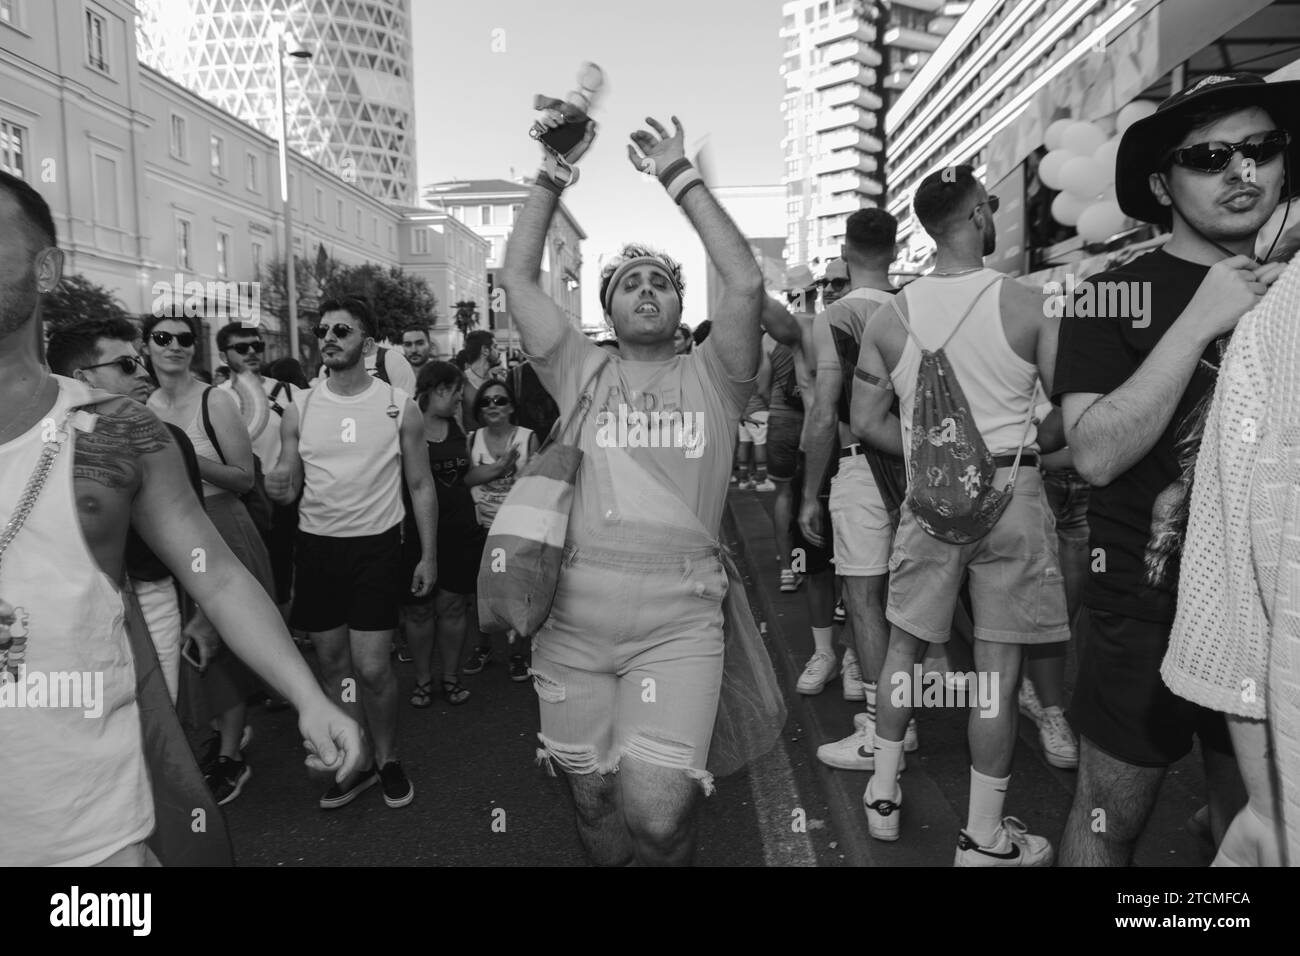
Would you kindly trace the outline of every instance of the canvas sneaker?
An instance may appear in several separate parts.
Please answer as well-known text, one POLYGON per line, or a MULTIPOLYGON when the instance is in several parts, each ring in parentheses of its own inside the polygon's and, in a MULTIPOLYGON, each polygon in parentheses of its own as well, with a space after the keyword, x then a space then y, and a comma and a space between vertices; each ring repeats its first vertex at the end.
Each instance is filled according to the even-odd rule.
POLYGON ((901 822, 901 813, 902 793, 900 788, 896 800, 877 798, 872 793, 873 776, 868 782, 863 795, 863 804, 867 819, 870 837, 883 841, 898 841, 901 822))
POLYGON ((738 486, 738 490, 745 491, 751 491, 755 490, 756 483, 750 479, 746 479, 739 482, 738 486))
POLYGON ((813 695, 821 693, 824 688, 838 673, 838 664, 834 652, 817 652, 812 655, 796 684, 796 689, 800 694, 813 695))
POLYGON ((1045 756, 1049 764, 1060 769, 1077 769, 1079 756, 1077 740, 1060 707, 1054 707, 1043 709, 1043 716, 1038 725, 1040 738, 1045 756))
POLYGON ((776 484, 769 479, 765 479, 762 481, 756 483, 753 490, 760 492, 774 492, 776 489, 776 484))
POLYGON ((1054 859, 1054 850, 1046 838, 1029 834, 1026 825, 1016 817, 1004 817, 992 844, 980 847, 965 830, 960 831, 954 865, 958 867, 1024 866, 1029 867, 1050 867, 1054 859))
POLYGON ((1043 719, 1043 708, 1037 696, 1036 691, 1031 680, 1027 676, 1022 679, 1018 694, 1018 703, 1021 714, 1033 721, 1036 725, 1040 725, 1043 719))
POLYGON ((853 648, 848 648, 844 654, 841 665, 842 669, 841 674, 844 700, 854 702, 861 702, 866 700, 867 685, 862 678, 861 667, 856 652, 853 648))
POLYGON ((415 788, 403 770, 399 761, 394 760, 387 763, 379 770, 378 777, 382 785, 385 803, 391 808, 401 808, 411 803, 415 794, 415 788))
POLYGON ((835 623, 844 624, 847 618, 847 613, 842 600, 841 600, 836 603, 833 614, 833 619, 835 623))
MULTIPOLYGON (((905 753, 916 752, 919 748, 919 734, 915 718, 909 720, 905 732, 903 749, 905 753)), ((874 721, 865 713, 860 713, 854 716, 854 723, 855 729, 860 730, 870 727, 871 734, 874 741, 874 721)))
POLYGON ((788 593, 797 591, 801 585, 803 580, 802 576, 789 569, 784 569, 780 571, 780 583, 779 587, 780 591, 788 593))
POLYGON ((251 768, 246 761, 233 759, 220 755, 206 780, 219 807, 234 801, 240 794, 243 787, 251 777, 251 768))
POLYGON ((336 780, 320 798, 319 807, 326 810, 340 808, 352 802, 363 792, 378 783, 380 778, 376 769, 372 766, 358 774, 350 785, 346 787, 340 785, 336 780))
MULTIPOLYGON (((866 771, 874 771, 874 726, 870 722, 860 726, 855 719, 855 732, 842 740, 821 745, 817 751, 817 756, 820 761, 828 766, 838 769, 866 771)), ((906 759, 905 754, 900 761, 899 768, 900 773, 906 770, 906 759)))
POLYGON ((477 647, 474 651, 462 669, 462 672, 467 675, 475 675, 483 671, 492 661, 492 653, 490 648, 477 647))

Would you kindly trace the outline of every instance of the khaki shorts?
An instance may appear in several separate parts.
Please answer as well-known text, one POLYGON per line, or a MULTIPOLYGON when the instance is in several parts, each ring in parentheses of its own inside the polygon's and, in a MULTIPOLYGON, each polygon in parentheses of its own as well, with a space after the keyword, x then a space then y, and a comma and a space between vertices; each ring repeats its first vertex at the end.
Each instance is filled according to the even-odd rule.
POLYGON ((769 410, 754 411, 743 418, 738 425, 738 438, 741 443, 751 443, 758 446, 765 446, 767 438, 769 410))
MULTIPOLYGON (((964 576, 969 573, 976 639, 999 643, 1032 644, 1063 642, 1070 638, 1063 577, 1060 569, 1054 516, 1048 506, 1038 469, 1021 467, 1012 501, 990 533, 978 541, 967 545, 951 545, 924 532, 905 502, 889 565, 888 621, 921 640, 942 644, 949 640, 953 615, 964 576)), ((1001 488, 1010 477, 1011 468, 1001 468, 996 472, 995 485, 1001 488)))
POLYGON ((878 489, 869 463, 862 454, 840 458, 838 471, 831 481, 829 507, 833 532, 836 574, 848 577, 883 575, 888 571, 893 539, 893 530, 888 511, 878 489))

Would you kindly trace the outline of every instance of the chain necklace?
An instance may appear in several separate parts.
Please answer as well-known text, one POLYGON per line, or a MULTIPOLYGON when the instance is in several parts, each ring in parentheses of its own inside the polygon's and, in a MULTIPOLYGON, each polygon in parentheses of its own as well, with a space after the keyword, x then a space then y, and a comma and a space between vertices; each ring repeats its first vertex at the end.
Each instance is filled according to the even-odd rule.
MULTIPOLYGON (((9 546, 19 533, 34 507, 38 497, 52 470, 55 460, 67 437, 67 427, 72 411, 68 411, 53 438, 45 442, 35 467, 20 496, 13 514, 0 531, 0 565, 9 546)), ((25 660, 27 635, 13 636, 8 625, 0 625, 0 674, 7 672, 17 680, 25 660)))
POLYGON ((0 440, 8 440, 9 432, 39 400, 50 378, 50 369, 44 368, 45 373, 30 399, 26 403, 16 414, 9 425, 0 430, 0 440))

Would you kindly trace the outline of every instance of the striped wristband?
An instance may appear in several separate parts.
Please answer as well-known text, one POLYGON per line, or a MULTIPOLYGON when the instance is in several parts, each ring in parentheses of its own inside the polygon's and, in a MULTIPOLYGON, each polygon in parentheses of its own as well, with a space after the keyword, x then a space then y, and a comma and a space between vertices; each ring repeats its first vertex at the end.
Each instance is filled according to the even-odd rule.
POLYGON ((685 193, 694 186, 703 183, 703 178, 688 160, 684 158, 676 161, 668 166, 659 176, 661 182, 670 196, 676 203, 680 204, 685 193))
POLYGON ((543 168, 538 174, 535 180, 535 184, 551 192, 558 197, 561 196, 564 187, 560 184, 543 168))

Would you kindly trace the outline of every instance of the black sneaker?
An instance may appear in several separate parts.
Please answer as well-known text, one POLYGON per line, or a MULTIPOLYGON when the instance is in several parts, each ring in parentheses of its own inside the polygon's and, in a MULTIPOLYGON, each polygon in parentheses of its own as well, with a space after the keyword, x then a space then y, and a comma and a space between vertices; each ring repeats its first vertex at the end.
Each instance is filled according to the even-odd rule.
POLYGON ((509 661, 509 676, 512 681, 517 682, 524 682, 530 679, 528 664, 526 658, 522 655, 511 655, 509 661))
POLYGON ((251 768, 246 761, 219 756, 211 773, 206 779, 219 807, 228 804, 239 796, 245 783, 251 778, 251 768))
POLYGON ((219 733, 214 733, 203 745, 198 757, 198 767, 205 778, 210 777, 217 766, 221 747, 221 738, 219 733))
POLYGON ((475 675, 481 672, 491 661, 491 650, 488 648, 478 647, 473 653, 465 665, 462 670, 465 675, 475 675))
POLYGON ((398 761, 390 761, 380 768, 378 775, 382 783, 385 803, 391 808, 401 808, 411 803, 415 794, 414 786, 405 773, 398 761))
POLYGON ((334 781, 320 799, 319 804, 320 808, 328 810, 343 807, 354 800, 367 789, 379 782, 379 776, 373 765, 357 776, 349 786, 345 787, 334 781))

